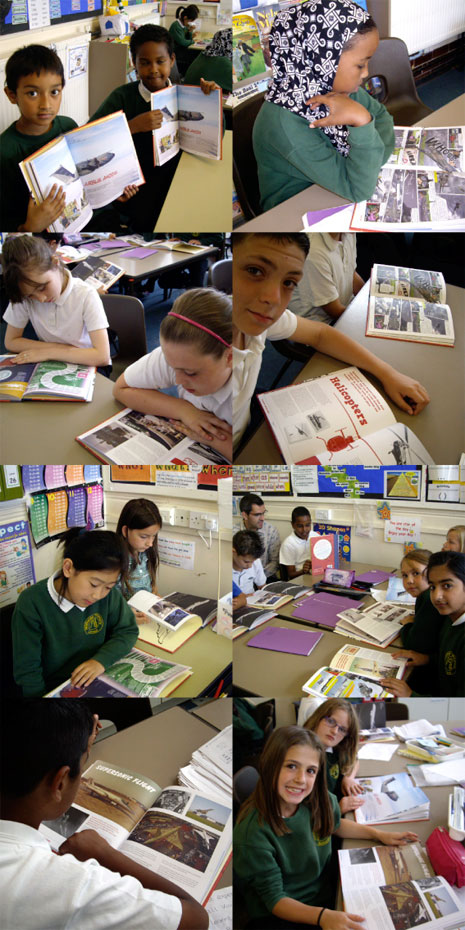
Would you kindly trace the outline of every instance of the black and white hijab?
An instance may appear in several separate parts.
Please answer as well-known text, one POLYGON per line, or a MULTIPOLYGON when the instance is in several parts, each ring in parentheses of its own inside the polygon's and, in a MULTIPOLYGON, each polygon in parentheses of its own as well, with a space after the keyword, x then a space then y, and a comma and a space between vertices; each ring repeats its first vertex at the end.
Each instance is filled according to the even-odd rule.
POLYGON ((232 28, 226 28, 215 33, 211 42, 204 50, 203 54, 210 57, 225 57, 232 59, 232 28))
MULTIPOLYGON (((341 55, 348 40, 356 34, 360 25, 369 18, 369 14, 351 0, 308 0, 276 14, 269 36, 269 43, 273 73, 273 78, 266 95, 266 100, 290 110, 310 122, 327 116, 327 107, 321 106, 312 111, 304 102, 316 95, 325 94, 331 91, 341 55)), ((321 127, 332 144, 342 156, 347 157, 350 150, 347 125, 321 127)))

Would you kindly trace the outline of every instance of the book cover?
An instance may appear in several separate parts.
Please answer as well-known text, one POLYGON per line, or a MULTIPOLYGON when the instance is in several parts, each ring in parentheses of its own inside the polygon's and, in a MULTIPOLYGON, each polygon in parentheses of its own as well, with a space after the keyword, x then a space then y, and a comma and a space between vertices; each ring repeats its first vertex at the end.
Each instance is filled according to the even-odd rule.
POLYGON ((324 535, 310 538, 311 563, 312 567, 312 575, 323 575, 327 569, 334 569, 338 567, 339 561, 338 554, 339 550, 337 537, 333 534, 324 535))
POLYGON ((293 612, 293 618, 310 622, 319 625, 325 626, 329 628, 334 628, 338 622, 340 610, 352 608, 354 601, 350 598, 332 594, 328 592, 320 592, 305 599, 303 603, 298 605, 293 612))
POLYGON ((312 651, 322 637, 323 633, 294 629, 269 626, 248 641, 247 645, 262 649, 304 656, 308 656, 312 651))

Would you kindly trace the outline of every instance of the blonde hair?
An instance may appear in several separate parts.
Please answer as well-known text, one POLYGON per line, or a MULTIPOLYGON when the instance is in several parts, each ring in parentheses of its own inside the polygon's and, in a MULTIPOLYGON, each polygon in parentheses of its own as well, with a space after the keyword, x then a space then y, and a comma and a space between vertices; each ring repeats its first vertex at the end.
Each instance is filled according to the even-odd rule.
POLYGON ((414 549, 407 552, 404 556, 401 561, 401 566, 404 561, 416 562, 425 566, 426 567, 432 554, 431 550, 423 549, 414 549))
POLYGON ((465 552, 465 525, 457 525, 452 527, 448 530, 448 534, 452 532, 458 535, 460 544, 460 552, 465 552))

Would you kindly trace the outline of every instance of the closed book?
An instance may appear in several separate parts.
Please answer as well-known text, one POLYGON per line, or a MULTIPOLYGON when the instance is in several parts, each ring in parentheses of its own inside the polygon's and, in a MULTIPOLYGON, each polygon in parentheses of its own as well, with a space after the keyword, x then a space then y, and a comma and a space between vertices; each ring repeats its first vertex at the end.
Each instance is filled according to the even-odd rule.
POLYGON ((324 634, 317 632, 277 627, 270 626, 261 631, 247 643, 248 646, 280 652, 289 653, 297 655, 308 656, 315 647, 324 634))

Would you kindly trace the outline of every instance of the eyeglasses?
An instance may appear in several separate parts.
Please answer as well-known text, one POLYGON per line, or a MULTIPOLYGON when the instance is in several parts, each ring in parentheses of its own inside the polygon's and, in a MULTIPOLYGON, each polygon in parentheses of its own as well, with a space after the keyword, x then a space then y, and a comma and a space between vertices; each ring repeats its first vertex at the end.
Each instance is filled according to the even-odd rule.
POLYGON ((331 729, 336 728, 338 732, 345 736, 347 735, 349 731, 348 728, 338 725, 336 720, 332 717, 325 716, 324 718, 327 723, 331 729))

